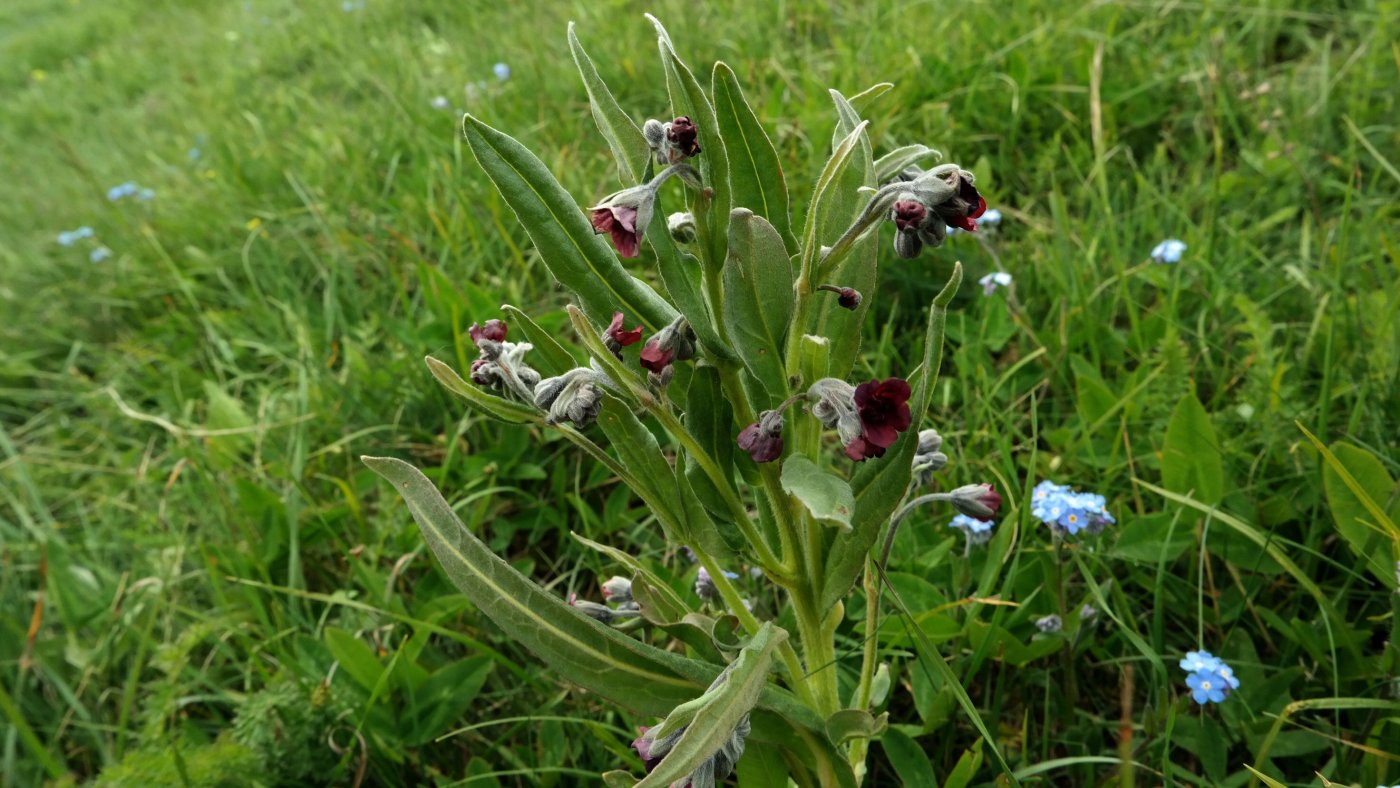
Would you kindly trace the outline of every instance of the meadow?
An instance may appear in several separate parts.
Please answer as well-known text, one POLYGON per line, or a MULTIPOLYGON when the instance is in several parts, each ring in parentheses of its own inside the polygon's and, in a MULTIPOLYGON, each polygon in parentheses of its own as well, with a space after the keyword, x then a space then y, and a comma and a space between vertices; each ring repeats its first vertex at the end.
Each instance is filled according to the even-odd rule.
MULTIPOLYGON (((902 527, 889 574, 917 624, 967 690, 1021 785, 1378 785, 1400 783, 1400 598, 1394 523, 1400 522, 1400 209, 1400 3, 1215 2, 791 3, 346 1, 10 0, 0 7, 0 175, 11 187, 0 221, 0 785, 599 785, 602 771, 641 767, 629 744, 647 719, 623 712, 552 674, 454 590, 393 489, 359 462, 361 454, 399 456, 424 469, 477 536, 553 594, 590 596, 621 567, 570 537, 571 531, 676 571, 676 592, 690 594, 684 558, 667 549, 653 512, 557 434, 486 421, 432 379, 423 356, 470 365, 469 327, 514 304, 563 336, 568 301, 462 139, 464 111, 521 138, 584 207, 619 184, 568 50, 568 21, 633 119, 671 117, 648 11, 662 19, 690 64, 730 64, 789 172, 794 217, 802 216, 837 122, 827 88, 853 95, 881 81, 895 86, 865 109, 876 154, 919 141, 969 168, 1000 221, 909 261, 896 258, 885 234, 858 375, 879 378, 914 365, 924 308, 960 260, 967 274, 950 310, 942 370, 929 416, 951 460, 939 484, 993 481, 1006 498, 993 547, 967 547, 945 514, 921 509, 902 527), (1118 522, 1090 546, 1061 551, 1032 512, 1028 492, 1043 478, 1104 495, 1118 522), (1176 662, 1200 647, 1228 659, 1242 686, 1221 704, 1195 705, 1176 662), (1186 243, 1178 263, 1150 257, 1166 238, 1186 243), (986 295, 976 280, 1000 269, 1013 283, 986 295), (1063 633, 1036 627, 1049 614, 1063 614, 1063 633)), ((1007 785, 949 686, 920 668, 921 647, 890 619, 888 732, 872 745, 867 785, 1007 785)), ((740 784, 769 785, 757 757, 739 765, 740 784)), ((842 631, 838 656, 859 660, 861 630, 842 631)), ((777 595, 757 582, 747 587, 761 614, 777 595)))

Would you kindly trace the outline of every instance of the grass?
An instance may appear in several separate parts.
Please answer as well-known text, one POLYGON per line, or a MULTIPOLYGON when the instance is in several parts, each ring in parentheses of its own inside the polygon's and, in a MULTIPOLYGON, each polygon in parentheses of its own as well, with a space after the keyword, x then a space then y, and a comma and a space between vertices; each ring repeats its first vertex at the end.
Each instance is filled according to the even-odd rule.
MULTIPOLYGON (((569 18, 616 94, 638 120, 667 113, 646 10, 660 16, 690 64, 731 64, 785 157, 795 200, 805 200, 834 125, 826 88, 851 94, 882 80, 897 86, 867 110, 876 152, 924 141, 977 172, 982 191, 1007 217, 985 245, 963 236, 911 263, 884 252, 863 371, 882 375, 910 369, 919 316, 955 258, 971 273, 949 319, 950 346, 932 415, 953 456, 945 484, 997 479, 1016 504, 1040 477, 1105 493, 1121 524, 1095 551, 1054 552, 1022 505, 1000 528, 1007 536, 964 561, 930 514, 905 526, 891 579, 985 714, 1016 769, 1046 784, 1245 784, 1248 764, 1290 785, 1400 781, 1393 596, 1337 533, 1318 455, 1297 427, 1371 451, 1392 478, 1399 472, 1400 362, 1396 71, 1400 13, 1394 2, 1156 3, 796 4, 378 2, 344 12, 340 4, 10 1, 0 12, 1 174, 17 193, 0 206, 0 783, 98 780, 110 784, 405 783, 563 785, 630 764, 630 717, 558 683, 451 591, 396 498, 354 458, 393 453, 427 468, 463 516, 502 554, 557 593, 589 593, 616 568, 567 537, 570 530, 673 566, 648 511, 561 440, 482 422, 450 399, 421 366, 424 354, 460 360, 465 326, 510 302, 562 331, 565 301, 461 141, 456 110, 467 110, 526 141, 584 205, 617 186, 563 41, 569 18), (1175 658, 1200 644, 1228 657, 1245 683, 1235 698, 1202 712, 1184 703, 1175 658), (1157 493, 1178 468, 1219 459, 1219 516, 1157 493), (1065 646, 1033 637, 1038 616, 1090 602, 1105 613, 1065 646), (53 238, 83 224, 114 254, 99 265, 53 238), (1016 277, 1013 293, 983 298, 973 282, 999 263, 1016 277), (1147 251, 1168 236, 1190 245, 1179 265, 1151 265, 1147 251), (106 189, 129 179, 156 191, 154 201, 107 201, 106 189), (1203 405, 1208 431, 1185 421, 1172 439, 1173 413, 1192 395, 1203 405), (1293 571, 1248 540, 1251 531, 1290 561, 1293 571), (1019 607, 955 602, 995 594, 1019 607)), ((891 653, 890 716, 944 778, 977 738, 941 681, 920 669, 912 636, 891 653)), ((877 745, 871 780, 887 785, 898 765, 877 745)))

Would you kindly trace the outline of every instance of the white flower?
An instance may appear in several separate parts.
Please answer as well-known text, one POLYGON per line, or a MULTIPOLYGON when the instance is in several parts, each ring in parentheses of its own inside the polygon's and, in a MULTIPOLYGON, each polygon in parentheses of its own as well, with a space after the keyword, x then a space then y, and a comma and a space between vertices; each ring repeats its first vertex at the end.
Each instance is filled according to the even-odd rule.
POLYGON ((436 110, 447 110, 450 106, 450 101, 444 96, 440 95, 435 97, 431 100, 431 107, 436 110))
POLYGON ((1000 287, 1010 287, 1013 281, 1012 277, 1009 273, 1002 271, 991 272, 977 280, 983 288, 985 296, 991 296, 1000 287))

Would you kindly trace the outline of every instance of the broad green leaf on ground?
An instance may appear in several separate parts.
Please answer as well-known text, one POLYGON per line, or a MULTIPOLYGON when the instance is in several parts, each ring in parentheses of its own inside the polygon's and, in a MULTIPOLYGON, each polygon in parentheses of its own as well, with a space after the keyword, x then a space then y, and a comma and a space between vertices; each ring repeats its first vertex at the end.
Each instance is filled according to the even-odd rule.
POLYGON ((1189 495, 1205 504, 1218 505, 1224 497, 1224 474, 1219 446, 1210 417, 1193 391, 1188 391, 1177 404, 1169 421, 1162 452, 1162 478, 1164 487, 1180 494, 1189 495))
POLYGON ((689 721, 681 737, 655 768, 638 784, 637 788, 657 788, 683 779, 718 751, 732 736, 741 721, 752 710, 767 682, 777 645, 787 638, 787 633, 766 621, 731 665, 726 679, 716 688, 707 692, 703 704, 689 721))
POLYGON ((582 614, 526 578, 499 557, 465 527, 431 482, 414 467, 398 459, 363 457, 365 464, 392 484, 407 503, 428 544, 454 585, 514 640, 541 658, 561 677, 624 706, 646 714, 661 715, 696 696, 718 674, 718 668, 649 646, 582 614))
POLYGON ((756 409, 762 410, 774 407, 787 397, 787 383, 781 351, 793 309, 793 292, 790 259, 778 232, 768 221, 745 208, 736 208, 729 217, 729 252, 723 267, 723 316, 730 337, 740 358, 768 392, 768 402, 756 409))
POLYGON ((956 262, 949 280, 929 306, 921 366, 909 378, 913 390, 910 401, 911 425, 884 457, 865 461, 851 479, 855 505, 851 534, 838 533, 827 560, 826 575, 821 595, 821 609, 827 608, 846 595, 864 567, 866 557, 907 490, 911 476, 911 463, 917 444, 917 435, 926 416, 942 362, 947 308, 962 282, 962 267, 956 262))
POLYGON ((638 318, 653 332, 673 320, 676 311, 647 285, 627 272, 606 240, 596 234, 585 213, 540 160, 516 140, 468 114, 463 123, 466 138, 481 165, 515 213, 555 279, 578 296, 583 309, 595 323, 606 325, 616 309, 638 318))
POLYGON ((575 24, 571 21, 568 25, 568 40, 572 55, 588 94, 592 114, 599 131, 607 142, 616 162, 619 178, 624 186, 636 185, 642 181, 651 152, 640 128, 618 103, 597 71, 592 60, 585 51, 575 32, 575 24))
POLYGON ((789 254, 796 252, 796 244, 790 225, 788 190, 778 153, 745 97, 734 73, 727 64, 720 62, 714 66, 711 90, 721 134, 724 138, 729 159, 732 199, 735 208, 745 208, 764 218, 775 228, 789 254))
POLYGON ((1369 451, 1339 440, 1328 447, 1332 458, 1324 458, 1323 479, 1329 508, 1338 530, 1349 546, 1384 586, 1396 588, 1396 561, 1400 559, 1400 544, 1397 539, 1393 515, 1397 507, 1397 489, 1396 482, 1379 459, 1369 451), (1377 514, 1385 516, 1378 521, 1377 514), (1351 485, 1343 474, 1350 477, 1351 485))
POLYGON ((839 526, 847 532, 851 529, 850 521, 855 505, 850 485, 844 480, 818 467, 810 460, 799 454, 794 454, 784 461, 780 479, 783 490, 797 498, 814 518, 826 524, 839 526))

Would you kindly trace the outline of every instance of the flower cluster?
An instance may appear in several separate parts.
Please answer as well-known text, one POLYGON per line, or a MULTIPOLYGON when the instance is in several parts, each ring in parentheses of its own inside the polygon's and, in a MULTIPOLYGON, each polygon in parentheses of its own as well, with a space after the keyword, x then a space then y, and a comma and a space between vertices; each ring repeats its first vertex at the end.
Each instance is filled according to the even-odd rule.
POLYGON ((1192 693, 1193 700, 1198 704, 1220 703, 1241 685, 1235 676, 1232 669, 1219 658, 1206 651, 1190 651, 1178 663, 1180 668, 1187 673, 1186 682, 1192 693))
POLYGON ((143 203, 155 198, 155 192, 149 188, 142 188, 132 181, 128 181, 108 189, 107 198, 111 201, 115 202, 130 196, 134 196, 143 203))
POLYGON ((973 174, 954 164, 944 164, 925 171, 917 167, 905 168, 892 184, 901 188, 894 198, 889 217, 896 224, 895 247, 897 255, 906 259, 917 257, 924 245, 940 246, 951 227, 973 233, 978 225, 976 220, 986 212, 986 203, 975 187, 973 174))
POLYGON ((643 134, 655 157, 658 165, 663 166, 672 165, 701 154, 701 148, 698 142, 698 129, 688 116, 680 116, 669 122, 663 122, 653 119, 647 120, 643 128, 643 134))
POLYGON ((613 193, 589 209, 591 223, 596 234, 607 234, 619 255, 625 258, 637 257, 640 249, 640 241, 651 221, 660 187, 670 177, 679 176, 686 182, 698 187, 699 177, 694 168, 684 164, 675 164, 665 169, 648 182, 613 193))
POLYGON ((849 458, 858 461, 882 456, 897 438, 913 422, 908 403, 912 390, 904 379, 892 377, 885 380, 872 380, 854 387, 844 381, 834 378, 825 378, 814 382, 807 393, 811 414, 821 420, 825 428, 835 428, 849 458))
POLYGON ((506 341, 508 327, 504 321, 492 319, 479 326, 474 323, 469 330, 469 336, 479 350, 480 355, 471 365, 471 379, 479 385, 509 391, 524 402, 534 402, 534 388, 540 381, 540 374, 524 362, 524 355, 534 347, 528 343, 513 343, 506 341))
POLYGON ((954 516, 950 522, 948 527, 963 530, 968 544, 983 544, 990 540, 995 523, 990 520, 981 520, 961 513, 954 516))
POLYGON ((1106 524, 1116 523, 1116 519, 1105 509, 1106 501, 1103 495, 1075 492, 1068 485, 1061 485, 1045 480, 1037 484, 1032 493, 1032 513, 1056 533, 1061 535, 1096 534, 1102 531, 1106 524))

